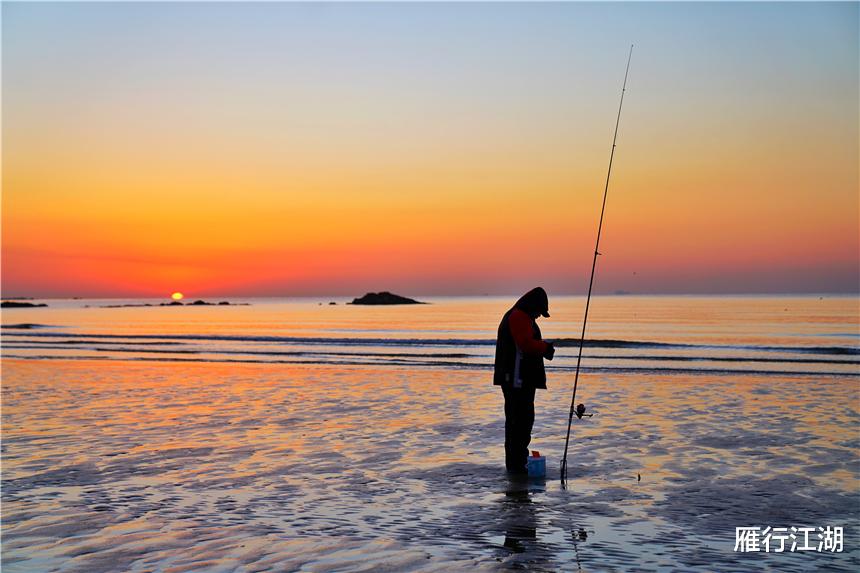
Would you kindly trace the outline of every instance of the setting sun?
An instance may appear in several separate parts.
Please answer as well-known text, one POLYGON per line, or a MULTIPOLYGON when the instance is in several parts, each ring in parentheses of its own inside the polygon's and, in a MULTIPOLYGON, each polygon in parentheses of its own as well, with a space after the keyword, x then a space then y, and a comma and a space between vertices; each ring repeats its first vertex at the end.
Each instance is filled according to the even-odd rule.
POLYGON ((180 300, 184 298, 184 295, 180 292, 174 292, 171 296, 172 299, 177 301, 180 300))

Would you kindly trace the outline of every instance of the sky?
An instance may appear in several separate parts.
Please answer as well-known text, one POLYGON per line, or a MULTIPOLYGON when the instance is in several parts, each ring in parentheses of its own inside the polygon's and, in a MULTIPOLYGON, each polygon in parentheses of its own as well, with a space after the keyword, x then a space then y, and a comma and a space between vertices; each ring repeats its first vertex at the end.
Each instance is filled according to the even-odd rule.
POLYGON ((552 294, 585 294, 629 45, 634 47, 609 190, 595 285, 596 293, 860 293, 860 215, 858 127, 858 3, 564 3, 560 4, 42 3, 2 3, 2 296, 166 296, 177 290, 189 296, 357 295, 387 289, 407 295, 512 294, 540 284, 552 294))

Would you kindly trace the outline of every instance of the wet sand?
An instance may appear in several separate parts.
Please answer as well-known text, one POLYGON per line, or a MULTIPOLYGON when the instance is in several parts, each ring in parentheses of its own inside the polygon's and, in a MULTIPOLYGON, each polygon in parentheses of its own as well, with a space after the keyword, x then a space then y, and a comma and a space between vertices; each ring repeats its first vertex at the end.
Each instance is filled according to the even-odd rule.
POLYGON ((549 391, 538 394, 533 446, 548 456, 548 480, 512 481, 504 475, 502 398, 487 372, 467 370, 248 364, 189 364, 3 359, 3 571, 165 571, 370 571, 537 570, 630 571, 635 569, 749 571, 770 567, 782 571, 854 571, 859 567, 858 534, 860 425, 857 379, 699 376, 587 375, 580 380, 580 397, 597 415, 574 423, 568 488, 557 481, 572 375, 552 374, 549 391), (844 552, 734 553, 735 526, 845 526, 844 552))

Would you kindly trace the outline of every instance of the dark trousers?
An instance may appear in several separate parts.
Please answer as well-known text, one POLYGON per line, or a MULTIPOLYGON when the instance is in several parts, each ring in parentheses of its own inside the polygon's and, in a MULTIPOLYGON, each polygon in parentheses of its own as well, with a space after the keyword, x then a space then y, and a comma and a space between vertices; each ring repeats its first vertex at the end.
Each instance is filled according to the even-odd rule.
POLYGON ((507 470, 519 472, 525 470, 529 453, 528 448, 531 438, 531 433, 534 421, 534 405, 535 389, 527 387, 521 388, 515 388, 502 386, 505 400, 505 443, 506 465, 507 470))

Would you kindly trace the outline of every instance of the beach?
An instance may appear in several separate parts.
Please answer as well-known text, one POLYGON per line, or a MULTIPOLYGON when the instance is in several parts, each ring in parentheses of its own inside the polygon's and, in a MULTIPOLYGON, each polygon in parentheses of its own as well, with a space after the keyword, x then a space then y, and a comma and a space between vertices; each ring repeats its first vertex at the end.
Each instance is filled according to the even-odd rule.
POLYGON ((515 570, 854 571, 859 565, 860 431, 857 297, 596 297, 577 397, 595 417, 574 420, 566 488, 559 480, 583 297, 551 298, 552 319, 541 319, 545 338, 563 341, 548 370, 549 390, 538 393, 532 447, 548 457, 546 480, 511 480, 504 472, 502 395, 491 383, 494 329, 511 298, 489 297, 434 299, 418 307, 364 308, 318 300, 250 300, 248 307, 108 308, 103 300, 48 301, 49 308, 4 310, 2 414, 3 571, 396 571, 515 570), (843 550, 736 551, 736 527, 843 527, 843 550))
POLYGON ((0 569, 2 573, 525 572, 857 572, 860 562, 860 1, 846 2, 2 2, 2 217, 0 221, 0 569), (545 475, 523 476, 544 459, 545 475))

